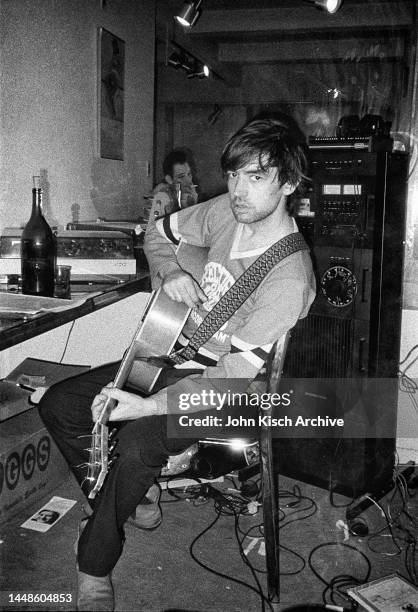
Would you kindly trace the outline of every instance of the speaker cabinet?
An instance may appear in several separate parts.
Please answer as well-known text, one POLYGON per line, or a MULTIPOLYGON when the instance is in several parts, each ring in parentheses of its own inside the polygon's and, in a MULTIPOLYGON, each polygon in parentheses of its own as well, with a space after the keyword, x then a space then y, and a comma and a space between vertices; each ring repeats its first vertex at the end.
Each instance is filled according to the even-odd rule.
POLYGON ((391 481, 395 452, 397 391, 397 374, 399 361, 404 230, 408 159, 407 154, 348 149, 324 149, 310 150, 311 186, 306 196, 300 200, 297 224, 311 247, 317 281, 317 296, 307 318, 298 322, 291 336, 284 369, 284 377, 321 379, 346 378, 362 379, 375 378, 394 379, 388 390, 393 413, 391 417, 392 431, 380 437, 378 432, 371 438, 289 440, 276 440, 279 471, 332 490, 343 492, 353 497, 366 492, 377 491, 391 481))

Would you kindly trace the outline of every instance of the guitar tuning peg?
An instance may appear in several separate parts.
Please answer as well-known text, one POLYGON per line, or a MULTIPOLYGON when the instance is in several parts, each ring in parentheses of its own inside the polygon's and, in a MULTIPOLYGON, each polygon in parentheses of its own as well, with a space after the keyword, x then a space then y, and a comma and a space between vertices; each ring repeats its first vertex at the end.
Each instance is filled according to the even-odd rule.
POLYGON ((108 469, 110 470, 113 466, 119 456, 119 454, 117 454, 113 456, 108 463, 108 469))
POLYGON ((118 430, 118 428, 113 428, 110 432, 108 438, 109 440, 113 440, 112 439, 117 432, 118 430))
POLYGON ((109 447, 108 450, 109 455, 111 454, 117 445, 117 444, 119 440, 117 439, 115 439, 109 447))

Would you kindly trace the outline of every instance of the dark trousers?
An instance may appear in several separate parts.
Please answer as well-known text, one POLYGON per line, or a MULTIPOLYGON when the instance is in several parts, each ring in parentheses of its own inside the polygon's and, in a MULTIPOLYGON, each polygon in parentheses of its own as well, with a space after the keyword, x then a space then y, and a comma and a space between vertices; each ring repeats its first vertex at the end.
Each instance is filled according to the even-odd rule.
MULTIPOLYGON (((166 416, 150 416, 118 424, 117 443, 114 452, 118 456, 93 504, 93 513, 81 535, 78 547, 78 566, 81 571, 94 576, 104 576, 110 573, 121 555, 124 539, 124 524, 155 480, 168 456, 181 452, 195 441, 186 439, 167 439, 166 416)), ((42 419, 68 463, 84 492, 88 493, 86 480, 92 429, 91 405, 94 397, 104 386, 114 379, 119 363, 111 363, 57 384, 49 389, 42 398, 39 408, 42 419)), ((174 370, 181 377, 187 373, 183 370, 174 370)))

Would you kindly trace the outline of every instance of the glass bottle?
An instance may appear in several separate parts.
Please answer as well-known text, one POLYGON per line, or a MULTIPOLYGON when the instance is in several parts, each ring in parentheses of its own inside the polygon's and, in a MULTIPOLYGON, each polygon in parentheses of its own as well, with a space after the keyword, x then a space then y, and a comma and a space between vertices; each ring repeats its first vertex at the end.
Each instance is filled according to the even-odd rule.
POLYGON ((54 280, 56 249, 55 238, 51 228, 44 217, 42 210, 42 190, 40 186, 40 176, 34 176, 32 194, 32 214, 22 233, 21 244, 21 260, 22 294, 52 297, 54 292, 54 280))

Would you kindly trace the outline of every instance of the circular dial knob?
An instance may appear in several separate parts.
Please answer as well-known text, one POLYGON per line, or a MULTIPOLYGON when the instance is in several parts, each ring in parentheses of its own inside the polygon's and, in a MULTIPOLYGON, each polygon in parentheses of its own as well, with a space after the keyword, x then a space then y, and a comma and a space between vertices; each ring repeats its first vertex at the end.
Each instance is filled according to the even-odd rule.
POLYGON ((325 272, 321 280, 321 288, 324 295, 329 303, 336 307, 345 307, 352 303, 355 297, 357 290, 357 282, 355 276, 348 268, 341 266, 333 266, 325 272))

